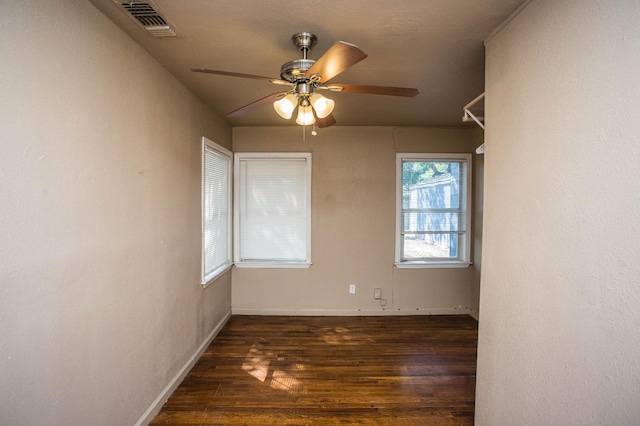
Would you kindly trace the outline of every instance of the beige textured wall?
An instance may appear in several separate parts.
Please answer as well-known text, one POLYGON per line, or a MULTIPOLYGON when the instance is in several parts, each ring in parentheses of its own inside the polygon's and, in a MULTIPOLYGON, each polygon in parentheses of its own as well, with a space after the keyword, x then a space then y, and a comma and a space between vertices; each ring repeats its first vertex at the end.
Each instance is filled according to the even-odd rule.
POLYGON ((481 288, 477 382, 476 424, 483 426, 522 425, 640 425, 640 263, 640 121, 637 117, 640 107, 640 4, 635 0, 534 0, 487 44, 485 189, 482 284, 481 288))
POLYGON ((230 148, 231 129, 218 119, 137 45, 85 0, 62 0, 54 2, 3 1, 0 16, 0 88, 0 360, 0 423, 8 425, 131 425, 138 420, 230 309, 230 273, 204 290, 199 283, 200 255, 200 140, 202 134, 230 148))
MULTIPOLYGON (((472 266, 473 270, 473 276, 471 290, 470 313, 477 319, 479 319, 479 306, 482 260, 483 225, 484 183, 484 154, 476 154, 474 150, 473 189, 473 237, 472 254, 474 261, 472 266)), ((473 133, 473 137, 474 141, 473 146, 477 148, 484 143, 484 132, 480 127, 476 127, 473 133)))
POLYGON ((471 152, 475 149, 472 129, 367 127, 334 127, 320 130, 316 138, 307 133, 306 143, 302 141, 302 129, 296 125, 288 127, 233 128, 233 147, 235 152, 270 151, 300 151, 313 153, 312 202, 312 266, 308 269, 233 269, 233 313, 346 314, 449 313, 467 313, 470 305, 474 274, 473 269, 396 269, 394 265, 395 189, 395 152, 471 152), (385 311, 373 297, 374 288, 382 288, 382 295, 388 302, 385 311), (356 284, 356 294, 348 294, 348 284, 356 284))

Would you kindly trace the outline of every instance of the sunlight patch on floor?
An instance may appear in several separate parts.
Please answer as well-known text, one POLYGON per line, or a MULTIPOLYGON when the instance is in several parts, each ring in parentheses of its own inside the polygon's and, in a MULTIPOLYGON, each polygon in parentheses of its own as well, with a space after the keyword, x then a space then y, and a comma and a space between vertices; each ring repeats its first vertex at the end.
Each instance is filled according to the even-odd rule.
POLYGON ((298 363, 290 363, 286 362, 286 357, 277 355, 272 352, 261 349, 261 344, 253 344, 242 365, 242 370, 263 383, 269 383, 270 388, 297 395, 307 393, 306 381, 301 377, 306 368, 304 364, 298 363))

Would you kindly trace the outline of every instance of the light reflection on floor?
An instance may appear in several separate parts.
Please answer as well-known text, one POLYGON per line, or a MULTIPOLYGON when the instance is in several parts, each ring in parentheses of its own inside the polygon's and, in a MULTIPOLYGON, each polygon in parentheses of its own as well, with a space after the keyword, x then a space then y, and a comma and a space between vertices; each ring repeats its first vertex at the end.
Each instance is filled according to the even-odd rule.
POLYGON ((288 373, 281 370, 275 370, 272 377, 273 377, 270 385, 273 389, 282 390, 292 394, 305 394, 307 389, 305 380, 295 377, 305 369, 304 365, 300 364, 294 364, 288 373))
MULTIPOLYGON (((242 370, 261 382, 266 383, 273 389, 281 390, 294 395, 306 394, 308 382, 305 378, 306 365, 296 358, 276 353, 261 343, 253 343, 242 365, 242 370)), ((366 344, 373 341, 371 338, 361 339, 354 338, 349 328, 339 327, 325 327, 320 330, 319 335, 321 340, 330 345, 366 344)))
POLYGON ((274 356, 272 352, 264 352, 259 349, 257 344, 253 344, 242 366, 243 370, 263 383, 268 375, 269 364, 274 356))
POLYGON ((307 383, 302 376, 306 368, 304 364, 287 362, 285 357, 279 356, 271 351, 262 349, 261 344, 253 344, 242 365, 242 369, 258 380, 264 383, 268 383, 271 388, 284 391, 290 394, 299 395, 307 393, 307 383))
POLYGON ((322 340, 329 344, 334 345, 351 341, 352 337, 347 328, 341 327, 326 327, 322 329, 322 340))
POLYGON ((347 344, 364 344, 369 343, 374 341, 370 338, 365 338, 365 339, 354 337, 349 329, 344 327, 324 327, 321 331, 321 339, 325 342, 332 345, 347 344))

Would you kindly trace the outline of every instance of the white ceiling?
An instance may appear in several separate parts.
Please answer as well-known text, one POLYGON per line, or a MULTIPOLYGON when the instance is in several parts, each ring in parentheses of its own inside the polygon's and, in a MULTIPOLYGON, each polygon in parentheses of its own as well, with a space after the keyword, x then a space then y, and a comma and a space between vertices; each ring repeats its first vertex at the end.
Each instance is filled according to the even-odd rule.
MULTIPOLYGON (((335 41, 345 41, 356 45, 369 55, 366 59, 334 78, 330 82, 369 85, 415 87, 421 93, 414 98, 347 93, 326 93, 337 103, 333 114, 339 125, 409 125, 461 126, 462 107, 484 91, 484 39, 526 0, 324 0, 312 2, 288 2, 277 0, 154 0, 156 4, 177 28, 183 37, 169 38, 153 38, 110 0, 89 0, 153 56, 172 74, 221 116, 269 94, 283 91, 283 87, 257 80, 190 72, 193 66, 278 78, 282 64, 302 56, 290 40, 293 34, 306 30, 318 36, 318 42, 308 57, 317 60, 335 41)), ((286 121, 278 116, 270 105, 266 105, 243 116, 227 120, 233 126, 294 125, 294 120, 286 121)))

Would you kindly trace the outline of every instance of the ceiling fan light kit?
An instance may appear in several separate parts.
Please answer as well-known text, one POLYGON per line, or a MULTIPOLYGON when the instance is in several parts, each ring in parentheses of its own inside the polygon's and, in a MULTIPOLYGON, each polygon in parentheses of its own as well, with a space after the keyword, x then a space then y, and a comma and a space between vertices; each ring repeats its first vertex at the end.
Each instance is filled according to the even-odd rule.
POLYGON ((285 119, 290 119, 298 103, 296 95, 290 93, 285 96, 281 99, 274 102, 273 106, 278 115, 285 119))
POLYGON ((261 80, 280 85, 288 85, 292 88, 286 92, 275 93, 253 102, 226 115, 233 117, 242 115, 251 111, 257 107, 276 99, 273 104, 276 113, 284 119, 291 119, 296 108, 298 108, 296 123, 303 126, 317 124, 320 128, 334 125, 336 121, 332 114, 336 102, 316 92, 323 90, 382 95, 412 97, 418 94, 418 89, 381 86, 370 86, 332 83, 325 85, 331 79, 368 56, 355 45, 341 41, 337 42, 317 60, 308 59, 307 54, 317 42, 317 36, 307 32, 293 34, 292 42, 302 53, 304 57, 282 64, 279 79, 233 72, 193 67, 191 71, 261 80))
POLYGON ((305 126, 310 125, 315 123, 315 119, 313 111, 311 106, 302 106, 302 105, 298 107, 298 115, 296 121, 297 124, 305 126))
POLYGON ((311 104, 315 111, 318 118, 324 118, 331 114, 335 106, 335 101, 327 98, 317 93, 313 93, 310 97, 311 104))

